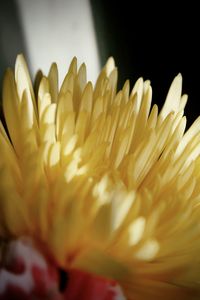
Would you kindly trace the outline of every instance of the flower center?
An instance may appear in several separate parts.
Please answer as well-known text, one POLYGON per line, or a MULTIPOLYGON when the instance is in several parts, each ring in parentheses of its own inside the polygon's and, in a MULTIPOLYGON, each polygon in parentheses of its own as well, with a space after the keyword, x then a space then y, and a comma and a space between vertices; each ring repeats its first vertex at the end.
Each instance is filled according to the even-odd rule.
POLYGON ((37 300, 42 298, 54 300, 58 299, 61 300, 75 300, 79 299, 96 300, 97 298, 100 300, 123 300, 125 299, 119 285, 113 280, 103 278, 80 270, 74 269, 67 270, 61 269, 54 265, 45 258, 43 254, 38 251, 30 240, 25 239, 10 241, 2 253, 0 263, 0 300, 13 299, 32 299, 32 297, 37 300))

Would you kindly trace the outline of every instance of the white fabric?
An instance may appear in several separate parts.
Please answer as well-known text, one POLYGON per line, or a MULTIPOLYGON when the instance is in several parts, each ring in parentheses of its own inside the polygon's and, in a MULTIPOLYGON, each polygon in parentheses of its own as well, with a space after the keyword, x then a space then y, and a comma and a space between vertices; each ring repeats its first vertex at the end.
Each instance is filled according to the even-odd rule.
POLYGON ((89 0, 17 0, 21 22, 25 39, 25 43, 28 55, 29 65, 33 75, 37 72, 39 68, 46 74, 47 74, 51 63, 55 61, 58 65, 60 78, 60 82, 64 77, 70 62, 73 56, 77 56, 79 64, 85 62, 87 66, 88 74, 88 79, 95 82, 99 69, 99 61, 96 41, 91 9, 89 0))

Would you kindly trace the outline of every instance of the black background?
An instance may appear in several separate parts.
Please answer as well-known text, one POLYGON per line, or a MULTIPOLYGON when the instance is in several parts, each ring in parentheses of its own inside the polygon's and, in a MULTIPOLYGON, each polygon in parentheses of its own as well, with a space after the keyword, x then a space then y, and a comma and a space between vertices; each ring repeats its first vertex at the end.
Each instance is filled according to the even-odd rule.
POLYGON ((188 124, 191 124, 200 113, 199 103, 200 99, 199 94, 199 90, 200 86, 199 81, 200 51, 199 40, 200 20, 199 11, 192 1, 173 2, 167 1, 146 2, 142 1, 105 1, 91 0, 93 11, 97 36, 101 57, 101 61, 105 62, 108 56, 114 56, 119 72, 120 86, 128 78, 130 78, 132 85, 137 78, 141 76, 145 79, 150 79, 153 89, 153 103, 157 103, 161 107, 166 96, 169 87, 174 77, 180 72, 183 77, 183 92, 189 95, 188 103, 186 107, 186 113, 188 124))

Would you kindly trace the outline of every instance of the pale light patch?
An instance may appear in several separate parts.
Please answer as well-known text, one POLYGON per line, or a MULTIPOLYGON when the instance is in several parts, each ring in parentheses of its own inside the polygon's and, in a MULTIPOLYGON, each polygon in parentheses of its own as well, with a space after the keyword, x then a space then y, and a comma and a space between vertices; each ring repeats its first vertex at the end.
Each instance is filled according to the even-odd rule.
POLYGON ((81 150, 79 147, 74 153, 72 158, 71 161, 67 167, 64 175, 67 182, 70 182, 74 176, 75 178, 76 174, 77 176, 78 166, 81 161, 81 150))
POLYGON ((129 230, 128 228, 129 236, 129 245, 132 246, 136 245, 142 238, 145 228, 146 223, 146 219, 143 217, 139 217, 129 225, 129 230))
POLYGON ((87 173, 88 169, 88 167, 87 166, 83 166, 77 170, 76 175, 77 176, 83 175, 87 173))
POLYGON ((49 167, 52 167, 58 164, 59 164, 60 160, 60 143, 58 142, 54 143, 56 144, 52 144, 49 151, 48 162, 49 167))
POLYGON ((154 259, 158 252, 160 248, 159 242, 153 239, 152 239, 147 241, 143 244, 143 245, 134 255, 137 259, 146 261, 150 261, 154 259))
POLYGON ((108 191, 109 180, 107 175, 106 175, 94 186, 93 191, 93 196, 98 199, 98 203, 100 206, 105 204, 108 203, 109 203, 109 195, 110 195, 108 191))
POLYGON ((67 156, 72 153, 72 152, 74 149, 76 145, 78 137, 75 133, 67 142, 65 146, 64 144, 62 151, 62 155, 67 156))
POLYGON ((116 194, 114 194, 112 202, 113 203, 112 208, 112 218, 111 216, 112 226, 113 230, 117 230, 119 228, 126 217, 131 207, 134 202, 135 198, 135 194, 133 191, 128 193, 118 191, 116 194))

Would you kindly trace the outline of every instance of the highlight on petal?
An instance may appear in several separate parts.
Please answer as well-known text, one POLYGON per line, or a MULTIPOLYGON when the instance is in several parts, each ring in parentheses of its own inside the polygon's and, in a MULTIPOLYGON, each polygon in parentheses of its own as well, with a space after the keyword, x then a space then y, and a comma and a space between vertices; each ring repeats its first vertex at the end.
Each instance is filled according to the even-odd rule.
MULTIPOLYGON (((118 75, 113 58, 109 59, 96 81, 95 85, 87 81, 86 66, 78 64, 77 58, 73 58, 63 82, 59 85, 57 65, 53 63, 47 75, 40 73, 33 88, 27 65, 23 56, 17 57, 14 73, 10 68, 6 71, 3 84, 3 118, 0 124, 0 299, 10 283, 16 284, 23 296, 33 292, 34 279, 39 285, 47 279, 45 294, 49 289, 55 293, 55 299, 85 299, 89 300, 118 299, 138 300, 173 299, 194 300, 200 298, 200 238, 200 204, 200 121, 199 117, 187 131, 184 110, 187 100, 187 95, 182 95, 182 77, 179 73, 173 81, 160 113, 157 104, 151 108, 152 96, 151 81, 139 78, 132 89, 127 80, 121 90, 117 91, 117 81, 118 75), (39 263, 39 269, 34 269, 35 278, 29 269, 39 263), (49 266, 54 275, 50 283, 49 266), (31 243, 24 242, 23 236, 29 237, 31 243), (15 267, 20 269, 21 274, 15 274, 15 267), (26 290, 20 282, 26 282, 26 290), (80 289, 86 294, 79 296, 80 289), (65 287, 61 293, 60 285, 65 287)), ((35 292, 30 296, 38 297, 35 292)))
POLYGON ((182 78, 181 74, 178 74, 173 81, 169 90, 166 100, 160 114, 164 119, 170 112, 178 112, 180 104, 182 88, 182 78))
POLYGON ((108 77, 114 69, 115 67, 115 62, 113 57, 110 57, 107 62, 105 66, 106 74, 108 77))
POLYGON ((141 239, 144 231, 145 225, 145 219, 142 217, 138 217, 131 225, 130 223, 129 230, 129 244, 132 245, 136 245, 141 239))

